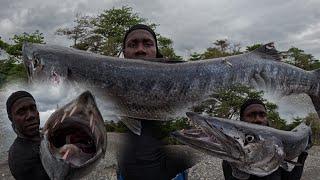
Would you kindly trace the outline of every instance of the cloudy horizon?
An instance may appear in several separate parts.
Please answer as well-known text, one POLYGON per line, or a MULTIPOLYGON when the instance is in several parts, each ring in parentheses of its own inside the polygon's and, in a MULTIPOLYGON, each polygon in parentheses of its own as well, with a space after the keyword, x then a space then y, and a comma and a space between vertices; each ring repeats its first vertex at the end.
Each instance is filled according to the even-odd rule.
POLYGON ((196 52, 201 53, 207 48, 211 46, 214 41, 220 39, 227 39, 231 42, 236 43, 241 43, 241 47, 245 47, 257 43, 263 43, 274 42, 278 50, 283 51, 288 49, 293 46, 297 47, 314 56, 320 60, 319 44, 320 46, 320 11, 316 11, 320 5, 320 1, 311 0, 305 1, 301 1, 293 0, 281 2, 275 0, 251 1, 247 0, 241 1, 231 0, 227 1, 207 0, 198 1, 186 0, 179 4, 182 1, 157 0, 153 1, 139 0, 132 2, 128 0, 108 0, 103 1, 97 0, 80 0, 76 1, 70 0, 43 1, 39 0, 29 0, 28 2, 21 0, 12 1, 10 0, 1 0, 0 13, 0 35, 7 43, 14 34, 20 34, 24 32, 31 33, 38 30, 44 34, 45 40, 48 44, 56 44, 66 46, 72 45, 72 41, 63 36, 59 36, 54 34, 57 29, 63 27, 72 27, 74 18, 76 13, 93 16, 100 14, 106 9, 117 8, 124 6, 132 7, 134 12, 154 23, 159 24, 156 31, 162 35, 168 37, 173 40, 176 53, 181 56, 186 57, 192 52, 196 52))

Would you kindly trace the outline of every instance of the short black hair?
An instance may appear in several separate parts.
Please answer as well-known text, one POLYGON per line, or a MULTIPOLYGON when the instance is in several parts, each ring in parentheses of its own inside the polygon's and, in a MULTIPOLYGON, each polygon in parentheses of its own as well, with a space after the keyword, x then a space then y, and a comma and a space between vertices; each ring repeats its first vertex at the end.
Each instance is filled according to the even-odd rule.
POLYGON ((240 112, 240 119, 242 122, 243 118, 243 114, 246 108, 251 105, 254 104, 258 104, 263 105, 263 106, 266 110, 266 107, 264 103, 262 103, 264 102, 258 99, 248 99, 241 105, 240 112))
POLYGON ((154 39, 156 44, 156 58, 163 58, 163 56, 159 51, 157 42, 157 38, 155 33, 149 26, 142 24, 137 24, 133 26, 127 31, 126 31, 123 41, 122 48, 124 51, 125 47, 126 40, 128 36, 132 31, 141 29, 150 32, 154 39))
POLYGON ((11 108, 14 103, 15 102, 19 99, 26 97, 30 97, 31 98, 35 101, 34 97, 29 93, 26 91, 17 91, 13 93, 8 97, 8 98, 6 102, 6 105, 8 117, 11 122, 12 120, 12 115, 11 108))

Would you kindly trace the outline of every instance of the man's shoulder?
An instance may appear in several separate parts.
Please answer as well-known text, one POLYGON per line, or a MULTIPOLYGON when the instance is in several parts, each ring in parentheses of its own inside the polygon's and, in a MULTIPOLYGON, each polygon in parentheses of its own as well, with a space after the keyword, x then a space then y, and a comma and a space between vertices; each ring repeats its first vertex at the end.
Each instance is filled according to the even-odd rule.
POLYGON ((11 151, 22 150, 28 149, 34 147, 38 147, 40 145, 39 142, 32 141, 17 137, 14 141, 10 148, 11 151))
POLYGON ((14 142, 11 146, 9 150, 9 160, 14 161, 20 161, 34 159, 38 159, 39 157, 39 143, 26 140, 25 140, 21 138, 16 138, 14 142))

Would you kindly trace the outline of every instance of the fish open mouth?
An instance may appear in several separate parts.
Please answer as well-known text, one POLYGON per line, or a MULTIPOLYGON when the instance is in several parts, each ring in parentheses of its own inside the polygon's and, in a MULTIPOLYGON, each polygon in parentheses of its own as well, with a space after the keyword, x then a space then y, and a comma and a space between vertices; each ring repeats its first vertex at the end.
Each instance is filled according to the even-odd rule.
POLYGON ((78 120, 82 117, 73 116, 65 118, 63 122, 56 125, 48 134, 48 139, 50 144, 51 152, 58 158, 62 159, 70 164, 79 166, 83 164, 90 159, 95 155, 97 151, 96 142, 97 140, 91 128, 89 128, 89 122, 78 120))
POLYGON ((78 179, 89 173, 99 162, 99 160, 103 158, 105 154, 107 145, 107 135, 102 116, 95 102, 94 96, 89 91, 85 91, 75 99, 53 112, 46 122, 42 130, 43 131, 43 135, 40 146, 40 157, 44 168, 51 179, 78 179))
POLYGON ((176 138, 183 143, 186 144, 193 146, 197 148, 201 148, 205 150, 210 152, 213 151, 216 153, 222 154, 226 154, 225 151, 222 146, 215 138, 215 137, 209 135, 205 133, 200 129, 188 129, 190 130, 185 130, 177 131, 172 133, 172 136, 176 138))
MULTIPOLYGON (((224 157, 224 159, 226 159, 230 160, 229 154, 228 153, 223 144, 218 141, 215 137, 205 133, 202 129, 188 129, 190 130, 185 130, 177 131, 170 134, 182 143, 185 144, 189 145, 194 148, 205 152, 208 154, 218 157, 224 157)), ((232 161, 236 161, 234 160, 232 159, 232 161)))
POLYGON ((199 129, 193 129, 177 131, 172 133, 173 138, 174 137, 179 141, 183 143, 191 146, 197 149, 205 152, 213 156, 226 160, 230 162, 241 162, 241 157, 242 159, 244 153, 239 143, 231 137, 230 137, 223 132, 223 130, 213 126, 204 119, 197 119, 198 116, 194 116, 195 113, 187 113, 187 116, 191 119, 193 123, 199 127, 199 129))

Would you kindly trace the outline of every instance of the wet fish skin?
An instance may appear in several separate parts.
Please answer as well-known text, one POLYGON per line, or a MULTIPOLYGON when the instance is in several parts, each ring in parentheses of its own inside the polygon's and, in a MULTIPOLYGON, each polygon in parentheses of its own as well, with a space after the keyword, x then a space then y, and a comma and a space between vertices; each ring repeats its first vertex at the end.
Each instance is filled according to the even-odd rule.
POLYGON ((270 43, 256 50, 245 54, 221 58, 173 64, 170 64, 133 59, 129 60, 98 55, 86 52, 63 47, 46 45, 32 44, 24 44, 23 49, 23 58, 28 71, 29 78, 32 80, 44 80, 53 79, 53 73, 62 78, 81 83, 87 84, 88 88, 95 88, 104 93, 116 106, 119 111, 115 113, 120 116, 124 116, 129 118, 128 123, 133 122, 131 126, 134 132, 139 131, 139 127, 135 128, 132 118, 151 120, 169 120, 173 117, 184 115, 190 108, 208 99, 208 97, 219 90, 228 88, 236 84, 240 84, 252 87, 259 90, 264 90, 278 93, 284 96, 292 94, 305 93, 310 96, 319 115, 320 115, 320 81, 318 80, 320 76, 320 70, 310 71, 306 71, 296 67, 279 61, 279 54, 270 43))
POLYGON ((100 159, 104 157, 106 149, 107 141, 106 131, 104 126, 104 122, 99 110, 96 105, 93 95, 88 90, 80 95, 74 100, 54 112, 45 123, 43 130, 43 139, 41 140, 40 151, 40 155, 42 163, 50 179, 58 180, 77 179, 84 176, 92 171, 98 163, 100 159))
POLYGON ((283 164, 285 160, 292 160, 304 151, 312 146, 310 142, 311 136, 311 128, 304 123, 301 124, 291 131, 285 131, 279 130, 269 127, 238 121, 212 117, 198 115, 198 114, 189 112, 187 115, 190 120, 195 124, 200 127, 201 130, 191 130, 177 131, 172 134, 173 136, 183 143, 214 156, 230 162, 235 174, 239 174, 238 170, 245 173, 260 176, 265 176, 270 174, 279 168, 283 164))

